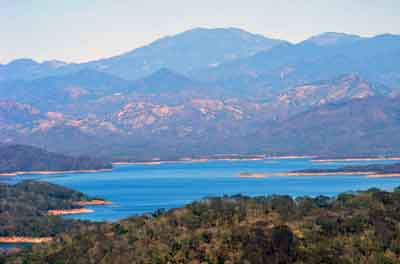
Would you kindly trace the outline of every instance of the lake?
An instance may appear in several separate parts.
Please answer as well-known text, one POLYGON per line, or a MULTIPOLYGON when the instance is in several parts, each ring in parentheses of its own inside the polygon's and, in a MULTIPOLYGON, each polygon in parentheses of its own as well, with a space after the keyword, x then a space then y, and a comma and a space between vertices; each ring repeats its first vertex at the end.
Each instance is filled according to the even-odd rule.
POLYGON ((240 194, 252 196, 257 196, 275 194, 282 194, 294 196, 313 196, 324 195, 333 196, 346 191, 364 190, 373 187, 389 190, 400 185, 400 178, 381 178, 369 179, 362 176, 329 176, 307 177, 272 177, 260 179, 239 178, 238 174, 242 172, 256 172, 265 173, 296 170, 311 168, 333 168, 345 165, 353 165, 379 163, 393 163, 393 161, 388 161, 332 163, 327 164, 319 163, 313 163, 308 159, 303 158, 299 159, 273 159, 250 161, 212 161, 200 163, 169 163, 153 165, 118 165, 110 172, 65 174, 51 175, 27 175, 4 179, 3 180, 14 183, 24 179, 36 179, 62 185, 82 192, 88 195, 103 198, 112 201, 113 205, 92 207, 96 213, 76 215, 70 217, 100 221, 115 221, 129 216, 152 212, 158 209, 168 209, 182 206, 191 202, 205 197, 240 194))
POLYGON ((28 248, 32 246, 32 244, 26 243, 0 243, 0 249, 4 250, 8 250, 20 248, 28 248))

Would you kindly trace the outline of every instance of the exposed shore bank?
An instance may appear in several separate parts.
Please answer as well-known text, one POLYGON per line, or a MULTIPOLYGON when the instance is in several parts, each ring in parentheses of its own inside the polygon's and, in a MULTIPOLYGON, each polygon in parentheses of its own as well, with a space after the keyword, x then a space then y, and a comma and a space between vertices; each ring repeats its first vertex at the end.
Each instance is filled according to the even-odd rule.
POLYGON ((370 174, 366 177, 371 178, 393 178, 400 177, 400 173, 388 173, 386 174, 370 174))
POLYGON ((378 157, 374 158, 373 157, 369 158, 345 158, 321 159, 313 159, 312 162, 317 163, 325 163, 344 162, 348 162, 367 161, 400 161, 400 157, 378 157))
POLYGON ((251 173, 246 172, 242 173, 239 173, 239 177, 242 178, 249 178, 258 179, 272 177, 308 177, 335 176, 364 176, 367 178, 395 178, 400 177, 400 173, 388 173, 366 172, 330 172, 322 173, 324 172, 312 173, 298 173, 294 172, 278 173, 251 173))
POLYGON ((104 205, 108 205, 112 204, 112 202, 104 200, 94 199, 95 200, 86 201, 82 201, 74 202, 75 205, 82 206, 91 206, 104 205))
POLYGON ((233 154, 219 157, 192 158, 183 158, 176 160, 162 160, 140 161, 116 161, 111 163, 114 165, 156 165, 174 163, 197 163, 213 161, 246 161, 267 160, 290 159, 302 159, 306 158, 311 159, 317 156, 276 156, 256 155, 242 156, 233 154))
POLYGON ((48 215, 54 216, 65 215, 82 214, 89 213, 93 213, 94 211, 94 210, 86 208, 76 208, 78 209, 73 209, 55 210, 50 210, 48 211, 48 215))
POLYGON ((105 200, 95 199, 94 200, 73 202, 74 205, 80 206, 83 208, 63 209, 49 210, 47 213, 52 216, 67 215, 83 214, 96 212, 92 209, 86 208, 83 206, 94 206, 109 205, 113 203, 105 200))
POLYGON ((367 176, 370 175, 374 175, 377 173, 375 172, 320 172, 316 173, 296 172, 292 172, 272 173, 256 173, 242 172, 244 173, 239 173, 239 177, 244 178, 262 178, 273 177, 277 177, 281 176, 282 177, 286 176, 295 177, 316 176, 332 176, 345 175, 349 176, 363 175, 367 176))
POLYGON ((53 240, 53 238, 51 237, 39 237, 41 238, 33 237, 26 237, 14 236, 10 236, 8 237, 0 237, 0 243, 4 243, 4 244, 8 243, 13 244, 21 243, 36 244, 43 243, 47 243, 53 240))
POLYGON ((4 176, 11 177, 21 175, 29 175, 33 174, 42 175, 63 174, 80 173, 89 173, 104 172, 108 172, 113 170, 111 169, 101 169, 97 170, 80 170, 60 171, 22 171, 6 173, 0 173, 0 176, 4 176))

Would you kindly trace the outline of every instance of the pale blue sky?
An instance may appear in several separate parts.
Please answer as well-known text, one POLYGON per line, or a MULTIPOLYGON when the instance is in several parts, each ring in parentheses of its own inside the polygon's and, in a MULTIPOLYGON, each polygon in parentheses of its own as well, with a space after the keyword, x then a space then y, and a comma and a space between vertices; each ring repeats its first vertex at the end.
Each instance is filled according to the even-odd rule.
POLYGON ((27 57, 40 60, 58 59, 73 62, 79 62, 116 55, 148 43, 160 37, 177 33, 195 27, 238 27, 252 32, 296 42, 318 33, 332 31, 352 33, 368 36, 384 33, 400 34, 400 0, 245 0, 146 0, 142 1, 128 0, 0 0, 0 63, 5 63, 16 58, 27 57))

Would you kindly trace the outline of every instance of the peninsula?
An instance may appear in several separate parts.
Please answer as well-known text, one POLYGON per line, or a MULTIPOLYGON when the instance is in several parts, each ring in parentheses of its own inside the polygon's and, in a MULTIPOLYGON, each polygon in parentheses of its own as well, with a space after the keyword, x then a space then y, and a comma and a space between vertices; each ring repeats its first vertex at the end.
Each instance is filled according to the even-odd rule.
POLYGON ((396 163, 392 164, 374 164, 370 165, 350 166, 346 166, 338 168, 332 169, 324 169, 314 168, 302 170, 285 172, 266 173, 254 172, 256 173, 246 172, 239 173, 239 177, 244 178, 262 178, 278 176, 322 176, 353 175, 357 175, 364 176, 370 178, 400 177, 400 163, 396 163))
POLYGON ((2 208, 7 208, 7 210, 0 210, 0 243, 43 243, 51 241, 53 236, 68 231, 76 230, 93 224, 89 222, 62 218, 61 215, 71 214, 90 213, 95 210, 86 208, 83 206, 105 205, 111 202, 97 198, 92 198, 87 196, 82 193, 60 186, 44 182, 30 181, 24 181, 15 185, 4 184, 0 184, 0 204, 2 208))
POLYGON ((0 145, 0 176, 14 176, 26 174, 47 174, 70 173, 86 173, 111 170, 112 168, 112 164, 106 161, 90 157, 83 156, 79 157, 74 157, 47 151, 36 147, 24 145, 0 145))

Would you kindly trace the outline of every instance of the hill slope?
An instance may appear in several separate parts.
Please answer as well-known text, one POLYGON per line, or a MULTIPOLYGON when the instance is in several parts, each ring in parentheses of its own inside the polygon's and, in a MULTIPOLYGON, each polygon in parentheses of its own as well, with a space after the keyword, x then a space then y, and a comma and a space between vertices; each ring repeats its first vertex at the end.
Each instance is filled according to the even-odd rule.
POLYGON ((386 34, 377 36, 370 38, 364 38, 357 41, 353 41, 340 45, 320 45, 313 40, 309 40, 295 45, 283 45, 277 46, 268 51, 263 51, 258 53, 253 56, 226 63, 217 67, 194 71, 190 75, 197 80, 203 80, 226 82, 230 80, 239 80, 248 79, 252 82, 248 85, 255 86, 266 85, 271 85, 277 88, 281 88, 290 85, 296 85, 323 79, 329 79, 339 75, 353 72, 358 73, 365 78, 375 81, 390 85, 398 85, 399 77, 400 35, 394 35, 386 34))
POLYGON ((176 35, 162 38, 148 45, 123 54, 118 56, 89 63, 83 67, 89 67, 104 71, 128 79, 137 79, 143 77, 163 68, 167 68, 181 73, 185 73, 197 68, 213 66, 239 58, 246 57, 261 51, 270 49, 274 46, 285 42, 284 41, 267 38, 263 36, 250 33, 240 29, 232 28, 220 28, 214 29, 200 28, 196 28, 176 35))
POLYGON ((4 141, 22 144, 31 144, 62 153, 73 153, 77 155, 93 155, 115 159, 140 160, 158 158, 169 159, 225 153, 244 153, 321 154, 326 155, 351 154, 357 155, 364 154, 378 155, 386 152, 396 154, 398 147, 396 133, 391 136, 398 128, 396 116, 398 112, 396 90, 369 81, 355 74, 344 75, 333 79, 293 87, 267 97, 213 97, 208 90, 180 75, 163 70, 152 77, 134 83, 132 90, 115 94, 101 95, 88 100, 84 98, 70 101, 67 105, 58 104, 55 112, 52 107, 44 111, 40 111, 30 105, 7 101, 0 104, 0 132, 4 141), (166 83, 158 80, 178 80, 166 83))
POLYGON ((207 199, 193 203, 185 207, 166 212, 160 211, 150 215, 134 217, 115 223, 103 224, 89 230, 62 235, 56 242, 29 250, 7 259, 8 263, 72 263, 76 264, 93 263, 135 264, 160 263, 249 263, 254 264, 277 263, 336 263, 340 264, 351 263, 398 263, 400 256, 398 249, 399 237, 399 225, 400 195, 398 187, 395 192, 387 192, 374 189, 354 194, 344 193, 335 198, 320 196, 315 198, 299 197, 294 200, 288 196, 275 196, 250 198, 241 196, 207 199))
POLYGON ((5 173, 37 171, 60 171, 83 170, 94 170, 111 168, 111 164, 102 161, 87 157, 72 157, 54 153, 48 152, 42 149, 34 147, 21 145, 0 145, 0 173, 5 173))
POLYGON ((399 118, 400 109, 399 98, 372 97, 365 99, 356 99, 348 101, 333 103, 316 107, 295 116, 266 129, 259 130, 254 137, 258 138, 259 146, 263 146, 264 149, 277 153, 307 154, 312 155, 330 156, 334 155, 345 156, 357 155, 359 156, 382 155, 394 156, 400 154, 400 142, 398 136, 400 132, 400 122, 399 118))
POLYGON ((14 185, 0 183, 0 220, 2 224, 0 226, 0 237, 8 237, 12 236, 41 238, 42 237, 50 237, 63 232, 69 231, 80 226, 84 226, 84 222, 58 217, 48 217, 48 210, 59 210, 78 209, 82 207, 75 204, 80 201, 86 201, 90 199, 83 194, 63 187, 43 182, 27 181, 23 181, 14 185))

